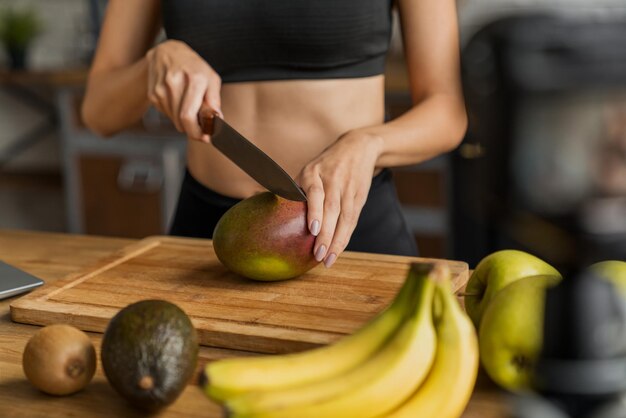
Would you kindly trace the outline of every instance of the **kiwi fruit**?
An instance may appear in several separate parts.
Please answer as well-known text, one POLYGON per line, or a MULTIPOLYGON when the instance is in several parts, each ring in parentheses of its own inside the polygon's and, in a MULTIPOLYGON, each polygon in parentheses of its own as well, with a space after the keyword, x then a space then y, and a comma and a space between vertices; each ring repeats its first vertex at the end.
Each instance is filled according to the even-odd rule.
POLYGON ((94 346, 88 336, 83 332, 72 326, 63 324, 55 324, 43 328, 36 332, 28 342, 23 353, 23 370, 28 380, 37 388, 46 393, 53 395, 69 395, 81 390, 90 382, 94 375, 96 369, 97 359, 94 346))

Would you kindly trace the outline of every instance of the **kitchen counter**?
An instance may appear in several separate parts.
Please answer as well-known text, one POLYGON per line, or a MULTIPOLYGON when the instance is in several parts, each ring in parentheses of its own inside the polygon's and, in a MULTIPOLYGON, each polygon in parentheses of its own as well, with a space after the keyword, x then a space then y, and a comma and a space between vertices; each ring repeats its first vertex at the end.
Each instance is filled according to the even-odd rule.
MULTIPOLYGON (((56 397, 43 394, 31 386, 24 376, 21 364, 22 350, 29 339, 40 327, 13 323, 10 318, 9 305, 16 297, 0 301, 0 417, 26 417, 30 418, 47 417, 138 417, 148 415, 130 407, 108 384, 99 363, 95 377, 85 390, 69 397, 56 397)), ((41 278, 49 283, 59 279, 133 242, 134 240, 88 236, 4 230, 0 230, 0 259, 41 278)), ((505 417, 507 410, 504 395, 481 375, 469 405, 463 417, 468 418, 490 418, 505 417)), ((161 417, 222 417, 220 407, 206 398, 195 384, 190 384, 176 402, 157 416, 161 417)), ((207 361, 228 357, 250 354, 231 350, 201 347, 198 368, 202 367, 207 361)), ((99 353, 101 334, 88 333, 99 353)))

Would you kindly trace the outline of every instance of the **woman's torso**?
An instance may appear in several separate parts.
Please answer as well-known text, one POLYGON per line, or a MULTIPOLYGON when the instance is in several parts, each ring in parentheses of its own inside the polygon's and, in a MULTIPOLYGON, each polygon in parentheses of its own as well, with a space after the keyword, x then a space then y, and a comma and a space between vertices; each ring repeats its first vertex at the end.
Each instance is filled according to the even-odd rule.
MULTIPOLYGON (((384 80, 381 74, 390 34, 390 0, 321 0, 317 2, 306 0, 255 0, 244 3, 220 0, 206 0, 202 3, 189 0, 163 0, 164 26, 169 37, 185 41, 222 75, 222 112, 229 123, 265 151, 295 177, 306 163, 313 159, 342 135, 351 130, 384 122, 384 80)), ((263 189, 212 146, 189 140, 188 155, 188 169, 199 182, 221 194, 239 198, 247 197, 263 189)))
MULTIPOLYGON (((303 166, 318 155, 341 135, 350 130, 383 122, 384 113, 384 99, 383 76, 356 79, 285 81, 239 83, 224 85, 222 89, 222 109, 225 119, 234 127, 272 157, 291 175, 295 178, 303 166)), ((188 168, 198 181, 217 192, 231 197, 244 198, 264 189, 211 145, 189 140, 188 149, 188 168)))

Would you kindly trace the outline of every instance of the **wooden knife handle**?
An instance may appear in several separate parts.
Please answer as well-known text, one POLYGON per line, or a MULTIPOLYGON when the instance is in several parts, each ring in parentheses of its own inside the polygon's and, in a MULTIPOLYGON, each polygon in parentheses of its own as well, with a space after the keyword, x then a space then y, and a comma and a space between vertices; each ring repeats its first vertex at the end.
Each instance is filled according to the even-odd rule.
POLYGON ((213 133, 214 126, 213 122, 215 117, 220 117, 216 111, 206 108, 200 110, 198 114, 198 121, 203 133, 211 136, 213 133))

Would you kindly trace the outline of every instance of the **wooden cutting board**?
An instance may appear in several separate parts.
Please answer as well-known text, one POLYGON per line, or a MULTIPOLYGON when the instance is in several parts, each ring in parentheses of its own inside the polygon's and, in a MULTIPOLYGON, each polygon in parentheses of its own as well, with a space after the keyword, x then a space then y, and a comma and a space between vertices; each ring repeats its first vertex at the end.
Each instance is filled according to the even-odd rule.
MULTIPOLYGON (((278 282, 257 282, 242 278, 226 270, 217 259, 210 240, 164 237, 149 237, 129 246, 96 264, 51 285, 47 285, 11 303, 11 316, 14 321, 38 325, 68 323, 86 331, 104 332, 109 321, 121 308, 142 299, 166 299, 180 306, 192 319, 202 345, 270 353, 293 352, 332 342, 345 335, 353 332, 388 305, 405 279, 409 262, 428 262, 432 259, 345 252, 330 270, 321 265, 296 279, 278 282)), ((455 290, 463 287, 468 278, 468 266, 463 262, 439 260, 448 264, 452 272, 455 290)))

